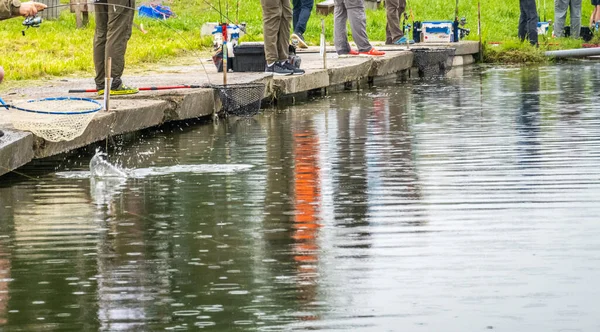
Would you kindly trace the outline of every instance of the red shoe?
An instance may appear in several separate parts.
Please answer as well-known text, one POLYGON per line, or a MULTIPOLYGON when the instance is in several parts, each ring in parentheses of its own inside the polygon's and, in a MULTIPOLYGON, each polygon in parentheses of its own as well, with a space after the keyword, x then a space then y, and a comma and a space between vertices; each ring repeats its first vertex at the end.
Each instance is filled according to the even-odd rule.
POLYGON ((376 50, 375 48, 371 48, 368 52, 360 52, 360 55, 378 56, 382 56, 385 55, 385 52, 376 50))
POLYGON ((351 49, 348 54, 349 55, 359 55, 359 52, 355 50, 353 50, 351 49))

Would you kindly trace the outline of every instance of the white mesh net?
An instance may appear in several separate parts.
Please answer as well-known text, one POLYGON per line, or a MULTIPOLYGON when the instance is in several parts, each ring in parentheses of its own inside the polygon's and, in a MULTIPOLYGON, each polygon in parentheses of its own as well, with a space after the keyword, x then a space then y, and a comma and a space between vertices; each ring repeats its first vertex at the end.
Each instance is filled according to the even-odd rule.
POLYGON ((18 102, 12 103, 8 111, 9 117, 15 129, 32 132, 32 133, 50 142, 69 141, 83 134, 88 125, 94 116, 102 107, 100 103, 89 99, 81 98, 51 98, 36 100, 18 102))

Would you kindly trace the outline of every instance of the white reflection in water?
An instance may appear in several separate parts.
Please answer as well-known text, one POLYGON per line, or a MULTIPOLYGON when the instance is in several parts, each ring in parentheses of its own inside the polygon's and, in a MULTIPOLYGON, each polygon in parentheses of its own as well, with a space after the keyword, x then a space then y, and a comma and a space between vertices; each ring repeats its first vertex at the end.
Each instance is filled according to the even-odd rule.
MULTIPOLYGON (((206 173, 225 174, 236 173, 250 170, 254 166, 245 164, 199 164, 195 165, 180 165, 134 169, 118 169, 126 174, 123 178, 129 178, 140 179, 148 177, 169 175, 179 173, 205 174, 206 173)), ((98 177, 96 172, 94 177, 92 171, 70 171, 66 172, 57 172, 56 176, 60 178, 73 179, 82 179, 96 177, 98 177)), ((116 178, 113 176, 109 175, 108 178, 116 178)))

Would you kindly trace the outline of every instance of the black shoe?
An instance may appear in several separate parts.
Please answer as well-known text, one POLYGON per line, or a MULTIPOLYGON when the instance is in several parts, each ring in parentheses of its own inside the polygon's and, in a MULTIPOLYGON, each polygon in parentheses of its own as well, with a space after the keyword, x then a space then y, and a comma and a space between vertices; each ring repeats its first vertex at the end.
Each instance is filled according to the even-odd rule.
POLYGON ((286 67, 282 66, 280 62, 275 62, 273 65, 269 66, 267 64, 265 71, 266 73, 270 73, 277 76, 284 76, 291 75, 295 72, 294 71, 286 67))
POLYGON ((4 132, 0 130, 0 137, 3 137, 4 136, 4 132))
POLYGON ((289 70, 292 70, 293 74, 297 75, 301 75, 305 73, 305 70, 299 68, 293 65, 288 61, 286 61, 281 65, 285 68, 289 70))

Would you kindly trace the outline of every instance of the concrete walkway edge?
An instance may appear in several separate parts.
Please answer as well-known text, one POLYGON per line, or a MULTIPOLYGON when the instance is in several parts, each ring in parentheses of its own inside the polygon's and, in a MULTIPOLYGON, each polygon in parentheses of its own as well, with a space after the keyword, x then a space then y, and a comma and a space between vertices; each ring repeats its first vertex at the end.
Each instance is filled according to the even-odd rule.
MULTIPOLYGON (((221 109, 221 102, 215 89, 174 90, 141 94, 126 98, 111 98, 111 111, 98 113, 87 128, 83 135, 71 141, 58 143, 46 141, 28 132, 17 131, 0 122, 0 126, 6 135, 0 139, 0 176, 22 166, 37 158, 43 158, 69 151, 106 139, 107 137, 158 126, 167 122, 214 116, 221 109)), ((382 48, 388 53, 382 57, 339 57, 328 54, 328 69, 323 69, 321 56, 314 52, 298 52, 302 58, 302 67, 306 69, 306 74, 280 77, 261 75, 248 76, 237 83, 261 82, 266 84, 265 98, 272 100, 325 88, 335 90, 335 87, 363 80, 406 74, 413 66, 413 53, 404 46, 382 48)), ((427 47, 456 47, 455 67, 474 63, 474 56, 479 50, 478 42, 462 42, 442 45, 427 45, 427 47)))

